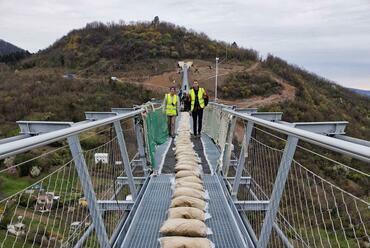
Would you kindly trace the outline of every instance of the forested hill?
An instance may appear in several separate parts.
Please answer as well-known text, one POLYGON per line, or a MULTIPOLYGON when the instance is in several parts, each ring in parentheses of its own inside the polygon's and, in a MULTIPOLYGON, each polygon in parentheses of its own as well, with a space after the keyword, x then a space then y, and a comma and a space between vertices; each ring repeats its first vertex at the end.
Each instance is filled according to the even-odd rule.
POLYGON ((12 44, 1 39, 0 40, 0 56, 2 56, 17 52, 21 52, 24 51, 24 50, 12 44))
POLYGON ((23 59, 31 55, 30 54, 29 52, 18 47, 10 43, 0 39, 0 63, 13 64, 14 64, 23 59))
POLYGON ((226 52, 229 59, 234 59, 239 61, 252 60, 258 60, 258 54, 255 50, 239 48, 236 46, 229 46, 227 50, 228 43, 215 41, 208 38, 205 34, 196 32, 165 22, 154 21, 131 24, 118 23, 111 23, 105 24, 97 22, 87 24, 85 28, 74 30, 60 39, 51 46, 24 63, 26 67, 38 66, 47 67, 65 67, 73 69, 82 69, 98 67, 106 67, 108 71, 116 69, 127 69, 127 65, 138 61, 163 58, 182 59, 186 58, 195 59, 213 59, 217 56, 225 58, 226 52))

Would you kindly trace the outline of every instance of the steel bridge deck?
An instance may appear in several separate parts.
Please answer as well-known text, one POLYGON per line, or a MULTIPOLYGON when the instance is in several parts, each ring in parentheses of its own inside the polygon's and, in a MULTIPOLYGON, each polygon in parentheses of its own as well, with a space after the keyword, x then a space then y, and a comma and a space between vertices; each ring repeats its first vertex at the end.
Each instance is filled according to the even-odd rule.
MULTIPOLYGON (((158 237, 160 238, 159 230, 161 225, 166 218, 166 213, 169 207, 172 193, 171 190, 170 180, 174 176, 162 174, 156 177, 151 178, 145 193, 135 215, 121 247, 128 248, 155 247, 159 247, 158 237)), ((210 195, 209 207, 209 211, 213 218, 206 221, 207 226, 211 228, 213 232, 208 238, 214 242, 217 247, 233 248, 234 247, 244 247, 246 246, 243 240, 238 227, 224 195, 221 186, 217 180, 217 176, 205 175, 204 178, 205 186, 210 195)))

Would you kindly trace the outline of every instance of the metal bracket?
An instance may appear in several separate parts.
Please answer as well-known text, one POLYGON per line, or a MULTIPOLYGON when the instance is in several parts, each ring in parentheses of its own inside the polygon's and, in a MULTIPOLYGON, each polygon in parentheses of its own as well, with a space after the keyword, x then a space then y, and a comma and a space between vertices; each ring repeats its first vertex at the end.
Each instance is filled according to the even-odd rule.
POLYGON ((132 111, 136 109, 134 108, 111 108, 111 112, 114 112, 120 114, 124 114, 132 111))
MULTIPOLYGON (((134 177, 133 179, 135 184, 143 184, 146 179, 146 177, 134 177)), ((117 177, 117 183, 123 184, 127 184, 129 183, 129 179, 126 177, 117 177)))
POLYGON ((111 117, 118 115, 117 113, 111 112, 85 112, 85 119, 87 120, 94 121, 111 117))
POLYGON ((256 108, 236 108, 235 111, 248 114, 254 113, 258 112, 258 109, 256 108))
POLYGON ((269 201, 235 201, 234 203, 238 211, 265 211, 268 209, 269 201))
POLYGON ((114 211, 129 210, 133 207, 134 203, 133 201, 129 201, 117 200, 119 201, 113 200, 99 200, 96 202, 100 205, 99 206, 100 211, 114 211))
MULTIPOLYGON (((245 177, 241 176, 239 180, 240 180, 239 183, 239 184, 244 185, 250 185, 251 181, 251 177, 245 177)), ((226 179, 229 183, 230 181, 230 184, 234 184, 235 178, 236 177, 226 177, 226 179)))
POLYGON ((20 134, 27 135, 37 135, 54 131, 70 127, 75 123, 71 122, 64 122, 44 121, 19 121, 15 122, 17 123, 20 129, 20 134))
POLYGON ((248 115, 269 121, 275 122, 283 120, 282 119, 283 112, 254 112, 256 113, 251 113, 248 115))

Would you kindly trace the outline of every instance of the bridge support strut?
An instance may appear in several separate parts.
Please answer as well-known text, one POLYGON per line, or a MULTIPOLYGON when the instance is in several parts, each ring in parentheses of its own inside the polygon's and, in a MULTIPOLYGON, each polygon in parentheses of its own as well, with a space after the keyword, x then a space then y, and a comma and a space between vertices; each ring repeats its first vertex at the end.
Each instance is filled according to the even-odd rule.
POLYGON ((123 160, 124 170, 126 174, 131 194, 134 201, 136 200, 137 192, 132 172, 129 161, 128 154, 124 137, 120 121, 114 121, 114 126, 119 146, 122 159, 123 160))
POLYGON ((262 248, 267 248, 268 242, 278 210, 281 198, 285 185, 291 166, 295 152, 298 141, 298 138, 290 135, 287 140, 282 157, 277 175, 275 181, 267 212, 266 213, 261 231, 260 236, 257 247, 262 248))
POLYGON ((242 143, 242 147, 241 149, 236 172, 235 179, 233 183, 232 191, 231 193, 234 200, 235 200, 238 192, 242 174, 244 167, 246 158, 248 157, 248 149, 252 134, 254 123, 249 121, 246 125, 246 128, 242 143))
POLYGON ((68 137, 68 142, 73 158, 75 165, 80 181, 82 188, 88 204, 89 211, 96 233, 101 248, 109 248, 110 246, 108 237, 107 233, 102 216, 101 215, 100 209, 93 186, 88 170, 79 139, 77 135, 72 136, 68 137))

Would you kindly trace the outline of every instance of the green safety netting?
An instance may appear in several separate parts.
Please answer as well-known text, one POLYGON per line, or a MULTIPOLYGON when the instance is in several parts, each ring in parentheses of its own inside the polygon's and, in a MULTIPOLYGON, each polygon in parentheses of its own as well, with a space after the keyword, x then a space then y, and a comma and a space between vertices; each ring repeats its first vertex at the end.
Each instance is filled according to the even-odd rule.
POLYGON ((165 143, 168 137, 167 116, 163 113, 162 109, 158 109, 156 110, 148 113, 146 119, 147 134, 147 138, 149 153, 151 161, 152 168, 156 168, 155 155, 156 146, 165 143))

